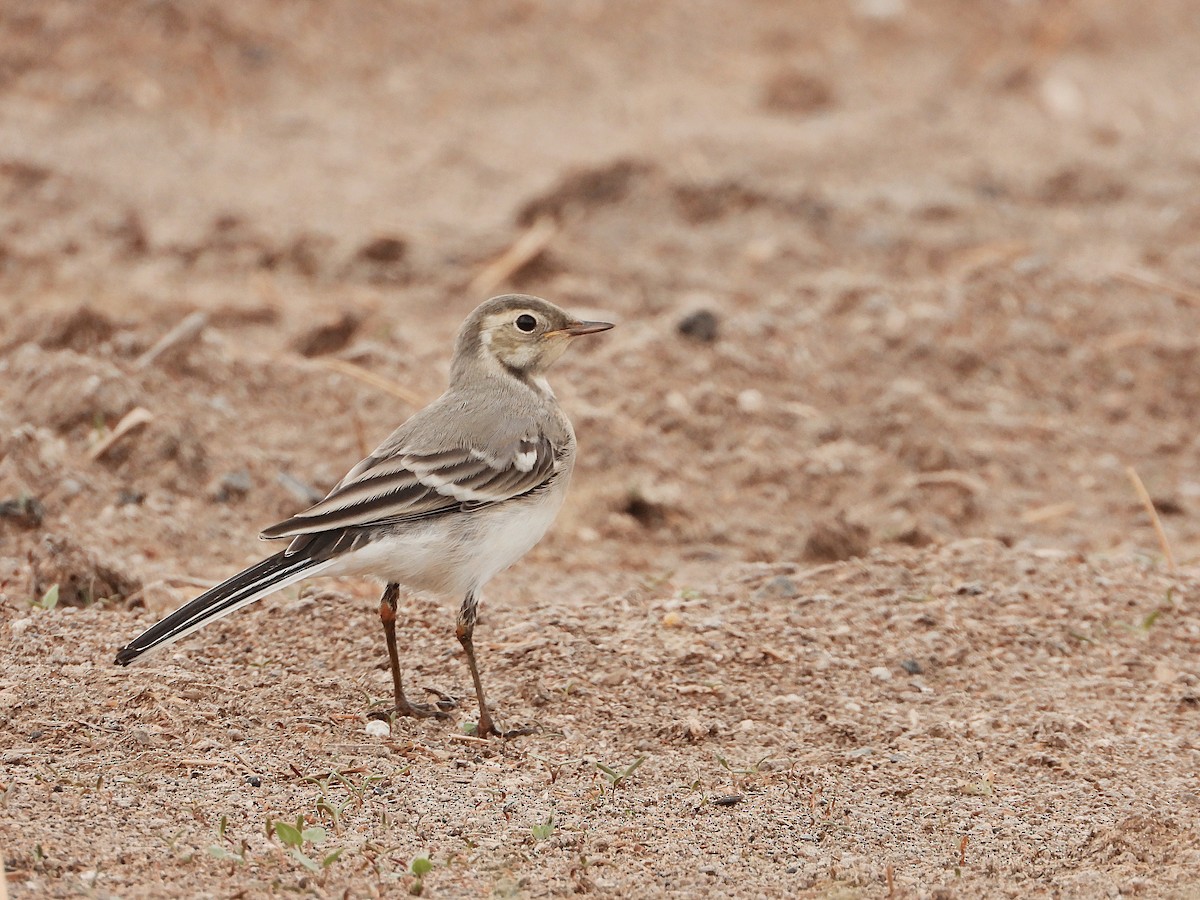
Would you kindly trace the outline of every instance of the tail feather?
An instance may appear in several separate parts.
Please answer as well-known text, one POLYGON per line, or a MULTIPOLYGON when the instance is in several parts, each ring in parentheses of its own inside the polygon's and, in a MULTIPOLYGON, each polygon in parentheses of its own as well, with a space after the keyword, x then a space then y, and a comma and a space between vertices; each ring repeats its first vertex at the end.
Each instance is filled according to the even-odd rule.
POLYGON ((334 562, 330 557, 319 558, 287 556, 285 551, 276 554, 226 580, 187 603, 145 631, 118 652, 115 663, 126 665, 143 653, 157 646, 175 641, 211 622, 304 578, 314 575, 334 562))

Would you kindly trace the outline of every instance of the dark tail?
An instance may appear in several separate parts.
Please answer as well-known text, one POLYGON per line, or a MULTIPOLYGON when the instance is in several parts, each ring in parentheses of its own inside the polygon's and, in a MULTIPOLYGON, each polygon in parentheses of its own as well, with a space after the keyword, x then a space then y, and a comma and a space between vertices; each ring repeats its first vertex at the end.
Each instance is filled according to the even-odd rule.
POLYGON ((189 602, 144 632, 119 651, 115 662, 125 666, 143 653, 157 646, 174 641, 217 619, 297 581, 315 574, 334 562, 328 557, 315 559, 308 557, 287 556, 285 550, 241 572, 189 602))

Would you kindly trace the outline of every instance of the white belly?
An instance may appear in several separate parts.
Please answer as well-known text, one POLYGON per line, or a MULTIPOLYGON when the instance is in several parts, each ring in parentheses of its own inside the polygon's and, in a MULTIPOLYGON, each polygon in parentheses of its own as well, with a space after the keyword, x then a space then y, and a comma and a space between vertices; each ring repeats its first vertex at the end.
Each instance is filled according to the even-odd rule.
POLYGON ((410 589, 462 597, 476 591, 496 574, 519 560, 543 537, 555 518, 565 497, 566 484, 559 484, 541 494, 516 503, 511 502, 463 516, 452 516, 404 526, 335 561, 322 575, 370 576, 402 584, 410 589))

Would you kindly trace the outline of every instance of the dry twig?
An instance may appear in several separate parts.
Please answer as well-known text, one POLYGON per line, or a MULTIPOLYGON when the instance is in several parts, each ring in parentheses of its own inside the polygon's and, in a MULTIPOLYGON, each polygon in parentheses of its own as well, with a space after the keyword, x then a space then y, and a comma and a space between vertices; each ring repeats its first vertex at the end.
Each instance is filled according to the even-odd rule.
POLYGON ((136 407, 123 417, 109 434, 98 442, 89 450, 88 457, 94 461, 99 459, 111 450, 122 438, 153 420, 153 414, 143 407, 136 407))
POLYGON ((208 323, 208 315, 203 312, 195 312, 187 316, 161 338, 153 346, 138 357, 134 364, 136 369, 144 369, 154 362, 164 353, 180 344, 191 341, 198 337, 208 323))
POLYGON ((557 225, 547 216, 538 219, 524 232, 495 260, 483 269, 470 283, 468 291, 471 296, 482 297, 489 295, 495 287, 503 283, 544 251, 557 232, 557 225))
POLYGON ((1165 280, 1154 274, 1140 270, 1123 270, 1116 273, 1113 277, 1118 280, 1144 288, 1169 294, 1179 301, 1200 309, 1200 292, 1189 287, 1165 280))
POLYGON ((1126 471, 1134 488, 1147 512, 1157 536, 1169 570, 1173 574, 1177 574, 1177 567, 1163 525, 1152 500, 1144 484, 1132 466, 1127 466, 1126 471))

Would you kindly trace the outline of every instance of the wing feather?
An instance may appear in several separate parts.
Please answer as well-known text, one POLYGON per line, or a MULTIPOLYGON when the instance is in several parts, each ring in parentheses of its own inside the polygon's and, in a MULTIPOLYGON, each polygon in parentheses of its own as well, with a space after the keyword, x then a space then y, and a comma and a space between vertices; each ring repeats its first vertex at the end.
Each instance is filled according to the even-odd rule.
POLYGON ((400 446, 388 454, 363 460, 323 500, 296 516, 262 531, 262 537, 269 539, 301 536, 335 529, 356 528, 395 523, 439 515, 454 510, 473 510, 521 496, 546 484, 560 469, 560 451, 545 434, 526 436, 501 452, 459 447, 431 453, 417 453, 400 446))

